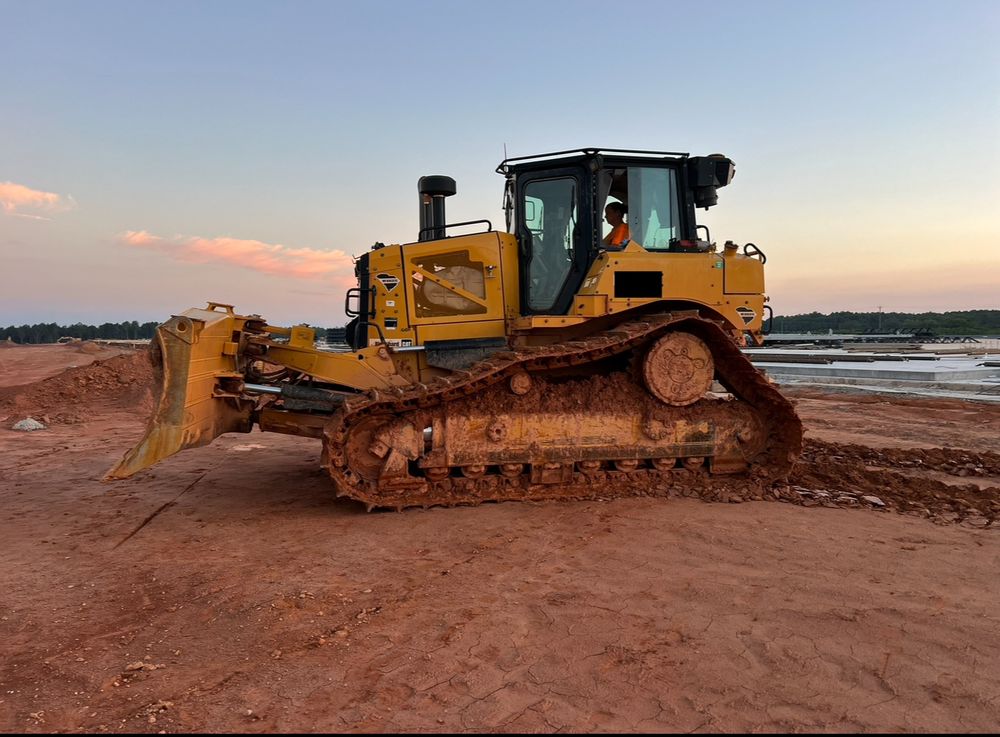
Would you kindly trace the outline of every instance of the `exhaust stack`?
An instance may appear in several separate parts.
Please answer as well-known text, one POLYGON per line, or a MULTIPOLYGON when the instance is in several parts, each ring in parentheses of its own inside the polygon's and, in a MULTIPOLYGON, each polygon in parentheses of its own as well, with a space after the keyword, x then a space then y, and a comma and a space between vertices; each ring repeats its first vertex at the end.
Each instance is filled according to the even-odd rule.
POLYGON ((445 198, 456 194, 457 186, 454 178, 438 175, 420 177, 418 181, 418 189, 420 197, 420 231, 418 237, 419 241, 435 240, 445 237, 445 198))

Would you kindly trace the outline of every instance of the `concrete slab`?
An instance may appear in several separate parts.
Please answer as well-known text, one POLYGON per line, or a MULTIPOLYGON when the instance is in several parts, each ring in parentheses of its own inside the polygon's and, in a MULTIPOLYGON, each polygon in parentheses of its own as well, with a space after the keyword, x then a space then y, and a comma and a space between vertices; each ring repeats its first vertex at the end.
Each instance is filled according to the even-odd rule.
POLYGON ((864 363, 837 361, 838 356, 845 356, 847 352, 836 349, 822 349, 803 351, 799 348, 793 352, 780 349, 749 349, 745 352, 751 356, 755 365, 780 384, 806 386, 844 391, 860 391, 967 399, 1000 403, 1000 367, 982 365, 985 360, 997 360, 991 356, 940 355, 931 360, 910 360, 904 355, 893 356, 893 360, 878 360, 879 356, 871 356, 874 360, 864 363), (831 362, 826 364, 794 363, 796 354, 805 357, 822 356, 831 362), (782 362, 767 362, 768 355, 785 358, 782 362))
POLYGON ((766 369, 768 373, 800 376, 821 377, 844 377, 935 382, 962 380, 980 380, 992 378, 1000 378, 1000 368, 969 366, 965 367, 919 362, 876 362, 863 364, 834 364, 823 365, 788 363, 772 363, 756 360, 753 365, 766 369))

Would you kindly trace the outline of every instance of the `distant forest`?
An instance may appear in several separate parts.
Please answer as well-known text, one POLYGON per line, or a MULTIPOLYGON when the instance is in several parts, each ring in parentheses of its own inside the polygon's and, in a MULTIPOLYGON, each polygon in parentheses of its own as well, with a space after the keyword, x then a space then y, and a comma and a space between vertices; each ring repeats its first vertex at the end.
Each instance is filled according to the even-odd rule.
POLYGON ((829 314, 813 313, 786 316, 775 315, 771 329, 771 333, 834 333, 853 334, 876 333, 909 333, 944 336, 969 336, 1000 335, 1000 310, 971 310, 939 313, 855 312, 837 312, 829 314))
MULTIPOLYGON (((134 340, 152 338, 158 323, 154 322, 139 323, 135 320, 117 323, 104 323, 98 326, 79 323, 67 326, 62 326, 55 323, 42 323, 31 325, 10 326, 0 329, 0 341, 12 340, 17 343, 26 344, 54 343, 63 337, 79 338, 84 340, 101 339, 134 340)), ((327 328, 315 328, 318 338, 323 339, 327 336, 327 328)))
MULTIPOLYGON (((850 312, 837 312, 829 314, 814 313, 795 315, 775 315, 772 326, 773 333, 891 333, 913 333, 929 335, 971 336, 1000 335, 1000 310, 972 310, 940 313, 850 312)), ((43 323, 0 328, 0 342, 9 339, 21 344, 56 343, 62 336, 84 339, 150 339, 159 323, 127 321, 118 323, 104 323, 98 326, 79 323, 63 327, 55 323, 43 323)), ((315 328, 318 339, 343 340, 343 328, 315 328)))

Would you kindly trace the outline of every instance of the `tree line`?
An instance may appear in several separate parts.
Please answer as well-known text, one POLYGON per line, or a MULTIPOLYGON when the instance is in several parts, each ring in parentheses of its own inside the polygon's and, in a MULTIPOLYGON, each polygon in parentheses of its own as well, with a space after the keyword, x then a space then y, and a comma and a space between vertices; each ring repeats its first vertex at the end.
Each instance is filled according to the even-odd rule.
MULTIPOLYGON (((853 312, 813 313, 792 315, 775 315, 771 327, 771 333, 884 333, 911 333, 929 335, 1000 335, 1000 310, 971 310, 939 313, 853 312)), ((96 326, 80 323, 65 326, 54 323, 41 323, 0 328, 0 341, 10 340, 23 344, 56 343, 60 338, 137 340, 153 338, 158 322, 125 321, 117 323, 106 322, 96 326)), ((318 340, 343 341, 344 328, 314 328, 318 340)))
MULTIPOLYGON (((84 340, 102 339, 129 340, 152 339, 159 322, 149 322, 125 321, 117 323, 106 322, 96 326, 80 323, 65 326, 54 323, 39 323, 31 325, 8 326, 0 329, 0 342, 10 340, 20 344, 32 344, 55 343, 61 338, 68 337, 84 340)), ((325 339, 329 330, 325 328, 315 328, 318 339, 325 339)), ((343 329, 329 329, 331 335, 338 333, 343 336, 343 329)))
POLYGON ((84 340, 99 339, 113 339, 128 340, 147 339, 152 337, 158 324, 155 322, 139 323, 135 320, 116 323, 107 322, 97 326, 80 323, 65 326, 54 323, 41 323, 0 328, 0 341, 9 339, 22 344, 56 343, 61 337, 70 337, 84 340))
POLYGON ((973 336, 1000 335, 1000 310, 969 310, 963 311, 912 313, 884 312, 835 312, 827 314, 816 312, 793 315, 775 315, 771 327, 771 333, 840 333, 845 334, 900 333, 924 335, 973 336))

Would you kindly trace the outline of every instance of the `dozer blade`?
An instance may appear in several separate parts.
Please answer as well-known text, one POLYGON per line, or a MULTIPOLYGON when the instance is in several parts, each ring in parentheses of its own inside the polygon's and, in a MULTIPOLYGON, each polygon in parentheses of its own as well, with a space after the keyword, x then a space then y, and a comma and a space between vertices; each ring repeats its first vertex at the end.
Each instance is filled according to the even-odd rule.
POLYGON ((237 344, 234 340, 237 319, 230 306, 225 313, 211 309, 191 309, 159 326, 152 345, 152 360, 159 374, 160 394, 157 406, 144 436, 105 476, 105 480, 126 478, 184 449, 205 445, 225 432, 250 432, 254 401, 220 390, 219 379, 229 377, 242 378, 237 371, 237 344))

